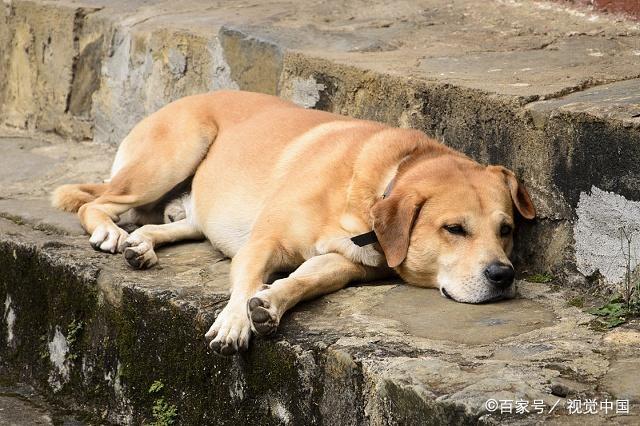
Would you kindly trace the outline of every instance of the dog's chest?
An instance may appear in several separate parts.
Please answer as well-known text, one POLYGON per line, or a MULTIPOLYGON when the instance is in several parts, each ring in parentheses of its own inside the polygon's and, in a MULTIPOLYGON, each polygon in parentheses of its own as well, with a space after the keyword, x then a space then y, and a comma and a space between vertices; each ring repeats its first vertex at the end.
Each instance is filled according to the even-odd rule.
POLYGON ((350 237, 335 237, 319 240, 315 247, 317 254, 334 253, 338 253, 354 262, 369 266, 379 267, 385 264, 385 259, 383 255, 375 249, 373 245, 368 245, 361 247, 354 244, 350 237))

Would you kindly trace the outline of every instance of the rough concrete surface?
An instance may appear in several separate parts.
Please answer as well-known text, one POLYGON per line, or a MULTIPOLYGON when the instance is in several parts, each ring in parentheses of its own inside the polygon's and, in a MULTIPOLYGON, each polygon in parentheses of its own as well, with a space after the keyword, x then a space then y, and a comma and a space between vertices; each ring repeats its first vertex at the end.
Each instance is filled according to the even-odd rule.
POLYGON ((20 399, 12 397, 0 396, 0 421, 3 425, 12 426, 46 425, 53 425, 52 419, 47 412, 34 407, 20 399))
MULTIPOLYGON (((52 399, 116 423, 152 421, 152 406, 162 397, 177 407, 180 423, 336 424, 542 423, 638 423, 638 324, 603 334, 586 327, 591 317, 565 304, 569 296, 555 287, 520 283, 521 299, 506 303, 476 306, 450 304, 435 292, 413 289, 397 283, 353 287, 294 310, 275 339, 255 341, 251 352, 234 360, 212 358, 201 341, 202 334, 226 299, 228 265, 205 242, 160 250, 160 266, 148 272, 130 272, 120 258, 92 252, 74 216, 50 210, 47 196, 57 184, 106 179, 115 147, 138 120, 181 96, 223 88, 251 90, 280 95, 301 105, 419 129, 485 163, 501 163, 514 170, 529 189, 538 211, 538 220, 520 225, 515 251, 518 270, 574 277, 573 272, 604 274, 613 289, 620 276, 619 259, 606 250, 618 236, 616 223, 640 227, 635 207, 640 198, 640 23, 555 3, 529 0, 410 0, 390 3, 379 0, 337 1, 245 1, 4 0, 0 8, 0 126, 39 133, 37 138, 13 130, 0 133, 0 344, 0 371, 13 379, 32 383, 52 399), (568 416, 565 410, 549 415, 499 415, 482 411, 486 398, 541 399, 553 405, 561 395, 562 407, 571 397, 632 399, 631 415, 568 416), (147 392, 155 379, 166 384, 162 395, 147 392)), ((587 280, 570 280, 585 292, 587 280)))
POLYGON ((57 407, 52 406, 39 394, 30 386, 18 383, 13 385, 5 386, 0 386, 0 424, 7 426, 28 426, 43 425, 82 426, 87 424, 71 413, 66 412, 57 407))
POLYGON ((635 271, 640 261, 640 202, 631 202, 621 196, 602 191, 594 186, 589 193, 582 193, 578 208, 578 214, 579 218, 575 225, 576 249, 577 264, 580 272, 586 275, 591 275, 597 271, 601 274, 610 282, 618 283, 623 281, 627 273, 635 271))
POLYGON ((479 305, 457 304, 442 297, 437 291, 410 287, 397 281, 357 285, 300 306, 287 315, 274 339, 254 339, 249 353, 230 359, 215 357, 206 347, 202 335, 226 301, 229 264, 205 242, 179 245, 159 250, 160 265, 148 271, 131 271, 121 256, 94 252, 71 214, 54 214, 47 205, 46 194, 61 181, 87 181, 106 176, 112 152, 101 152, 102 145, 46 141, 13 135, 2 140, 6 171, 0 184, 0 295, 0 372, 5 379, 32 383, 51 400, 90 414, 96 422, 135 423, 153 420, 152 407, 160 396, 177 411, 180 424, 382 424, 515 423, 582 421, 578 414, 569 415, 565 406, 570 399, 629 400, 632 408, 627 416, 612 412, 589 415, 590 421, 630 424, 640 421, 640 386, 636 379, 640 369, 636 354, 640 347, 640 332, 636 323, 604 333, 588 328, 593 317, 567 305, 564 292, 539 284, 519 282, 520 298, 502 303, 479 305), (544 401, 544 414, 504 414, 486 411, 486 399, 544 401), (147 389, 158 379, 165 385, 161 395, 150 394, 147 389), (559 399, 560 410, 547 413, 559 399))

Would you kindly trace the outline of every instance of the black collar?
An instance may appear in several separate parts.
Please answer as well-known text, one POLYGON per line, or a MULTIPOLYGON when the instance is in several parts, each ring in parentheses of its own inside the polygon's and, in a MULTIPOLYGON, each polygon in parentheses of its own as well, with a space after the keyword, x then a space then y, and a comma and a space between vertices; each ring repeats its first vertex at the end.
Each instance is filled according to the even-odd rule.
MULTIPOLYGON (((366 233, 360 234, 353 237, 351 239, 352 242, 360 247, 376 243, 378 240, 374 230, 373 230, 366 233)), ((388 184, 382 196, 382 200, 388 197, 395 183, 395 176, 388 184)))

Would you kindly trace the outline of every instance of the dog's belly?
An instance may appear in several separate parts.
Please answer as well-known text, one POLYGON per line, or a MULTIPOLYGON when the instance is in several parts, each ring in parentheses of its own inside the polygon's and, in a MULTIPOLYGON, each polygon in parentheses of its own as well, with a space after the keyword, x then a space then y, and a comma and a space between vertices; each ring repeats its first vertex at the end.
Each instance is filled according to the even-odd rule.
POLYGON ((245 244, 249 237, 253 223, 253 218, 247 217, 242 217, 235 214, 226 214, 221 211, 210 215, 200 222, 200 228, 203 229, 205 235, 215 248, 219 250, 228 257, 234 257, 240 248, 245 244))
POLYGON ((264 188, 256 188, 256 176, 245 172, 245 167, 237 159, 231 158, 223 154, 216 157, 215 147, 210 154, 203 162, 193 178, 192 190, 193 213, 191 219, 213 245, 228 257, 233 257, 243 245, 247 242, 261 208, 264 194, 264 188))

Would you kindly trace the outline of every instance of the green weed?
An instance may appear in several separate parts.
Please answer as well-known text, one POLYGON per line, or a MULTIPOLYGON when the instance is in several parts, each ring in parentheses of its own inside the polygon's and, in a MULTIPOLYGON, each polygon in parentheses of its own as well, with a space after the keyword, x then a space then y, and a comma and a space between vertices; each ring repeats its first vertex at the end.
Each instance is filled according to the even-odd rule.
POLYGON ((177 415, 177 409, 175 405, 170 405, 165 401, 164 397, 160 396, 165 385, 159 380, 155 380, 151 385, 148 391, 149 393, 158 395, 154 402, 152 410, 154 421, 151 425, 158 426, 169 426, 175 423, 177 415))
POLYGON ((592 326, 597 329, 608 329, 616 327, 628 321, 629 319, 640 315, 640 304, 637 300, 628 305, 622 296, 617 296, 601 307, 589 309, 585 311, 599 317, 593 321, 592 326))
POLYGON ((554 276, 548 273, 538 273, 540 274, 535 274, 525 278, 526 281, 534 283, 548 283, 554 281, 554 276))

